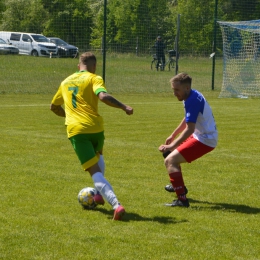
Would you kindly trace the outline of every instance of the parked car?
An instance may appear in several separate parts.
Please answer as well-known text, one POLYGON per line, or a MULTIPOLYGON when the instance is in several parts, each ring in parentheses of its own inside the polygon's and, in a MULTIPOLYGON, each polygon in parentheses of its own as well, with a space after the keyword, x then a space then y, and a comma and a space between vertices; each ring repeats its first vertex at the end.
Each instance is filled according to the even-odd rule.
POLYGON ((63 40, 59 38, 55 37, 48 37, 49 41, 57 45, 58 49, 58 57, 69 57, 76 58, 78 55, 79 54, 78 49, 77 47, 69 44, 63 40))
POLYGON ((4 40, 0 38, 0 54, 19 54, 19 49, 14 46, 10 45, 12 44, 7 44, 4 40))
POLYGON ((41 34, 18 32, 14 32, 0 31, 0 38, 4 39, 6 42, 11 43, 11 44, 19 49, 19 54, 37 56, 53 57, 57 56, 58 49, 56 45, 54 43, 50 43, 48 39, 43 35, 41 34))

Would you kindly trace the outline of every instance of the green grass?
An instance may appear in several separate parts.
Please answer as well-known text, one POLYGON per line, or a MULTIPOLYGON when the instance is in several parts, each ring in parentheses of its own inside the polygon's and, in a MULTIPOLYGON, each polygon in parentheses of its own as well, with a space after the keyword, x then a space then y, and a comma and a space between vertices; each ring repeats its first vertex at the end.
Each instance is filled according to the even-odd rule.
MULTIPOLYGON (((25 56, 14 56, 2 55, 0 65, 0 75, 1 81, 0 94, 13 93, 20 93, 39 94, 48 93, 53 94, 63 79, 77 70, 77 60, 73 59, 54 59, 25 56)), ((169 93, 169 79, 175 75, 175 70, 159 72, 150 69, 151 57, 138 57, 131 55, 108 55, 106 65, 106 85, 110 93, 132 94, 141 93, 139 94, 152 93, 169 93)), ((193 78, 193 86, 197 89, 217 97, 221 89, 222 79, 222 61, 217 59, 216 64, 215 91, 211 91, 212 75, 212 60, 207 58, 194 58, 182 57, 179 62, 179 72, 188 72, 193 78)), ((98 68, 97 73, 102 75, 102 57, 98 55, 98 68)))
MULTIPOLYGON (((59 82, 71 72, 75 72, 75 60, 65 59, 50 59, 26 57, 11 57, 9 59, 25 59, 29 67, 15 65, 9 67, 9 74, 5 73, 5 81, 1 75, 1 86, 15 86, 20 90, 16 75, 22 75, 27 82, 31 82, 28 88, 23 84, 24 89, 35 89, 29 94, 23 94, 22 90, 10 94, 6 88, 0 96, 0 124, 1 128, 0 171, 1 180, 0 243, 0 259, 93 259, 130 259, 196 259, 260 259, 259 238, 259 216, 260 212, 259 191, 260 170, 258 137, 260 133, 257 119, 259 115, 259 99, 218 99, 218 92, 209 90, 202 84, 197 88, 203 91, 213 110, 219 130, 219 143, 216 149, 193 163, 183 165, 183 173, 186 185, 189 190, 190 208, 169 208, 162 205, 174 199, 173 195, 164 191, 164 186, 169 182, 158 147, 177 125, 183 116, 183 105, 173 97, 168 84, 170 73, 166 72, 159 73, 148 70, 135 79, 134 69, 117 73, 115 69, 118 64, 124 63, 124 57, 115 57, 108 62, 107 83, 118 99, 134 107, 134 116, 127 116, 122 111, 100 104, 100 112, 105 119, 106 138, 104 152, 107 170, 106 175, 127 212, 122 222, 112 222, 113 211, 107 203, 92 211, 83 211, 77 201, 77 194, 83 187, 93 186, 91 178, 82 169, 66 136, 64 121, 49 111, 49 104, 59 82), (134 86, 136 80, 145 87, 143 91, 132 89, 128 95, 125 90, 119 91, 120 81, 114 89, 110 82, 114 73, 115 78, 121 76, 126 86, 134 86), (159 81, 163 90, 146 91, 157 82, 158 73, 166 82, 159 81), (56 74, 46 78, 51 68, 45 65, 51 61, 56 64, 56 74), (43 94, 43 88, 47 88, 47 94, 43 94), (32 94, 38 90, 40 94, 32 94), (11 74, 11 67, 15 69, 11 74)), ((204 83, 203 73, 208 60, 197 60, 198 66, 192 66, 186 61, 187 69, 197 82, 204 83)), ((146 58, 140 58, 140 63, 146 64, 146 58)))

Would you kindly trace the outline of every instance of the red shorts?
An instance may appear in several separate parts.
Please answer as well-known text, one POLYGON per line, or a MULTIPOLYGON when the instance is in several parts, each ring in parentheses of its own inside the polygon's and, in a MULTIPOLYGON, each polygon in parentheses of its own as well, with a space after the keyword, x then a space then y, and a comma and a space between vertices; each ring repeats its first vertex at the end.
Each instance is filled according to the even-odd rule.
POLYGON ((178 152, 183 156, 188 163, 189 163, 201 157, 205 154, 213 150, 215 148, 206 145, 200 142, 191 135, 189 138, 188 138, 181 144, 177 147, 178 152))

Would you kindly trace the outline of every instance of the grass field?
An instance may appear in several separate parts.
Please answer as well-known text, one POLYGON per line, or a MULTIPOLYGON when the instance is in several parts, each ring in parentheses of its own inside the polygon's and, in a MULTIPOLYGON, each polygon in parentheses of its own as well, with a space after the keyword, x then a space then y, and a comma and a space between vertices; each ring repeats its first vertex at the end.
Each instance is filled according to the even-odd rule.
MULTIPOLYGON (((259 198, 259 142, 260 130, 258 126, 259 110, 259 99, 219 99, 218 95, 221 83, 217 83, 216 90, 212 92, 206 83, 210 81, 210 71, 207 59, 183 60, 182 68, 192 75, 198 89, 204 93, 212 107, 219 131, 219 145, 213 152, 190 164, 183 165, 183 175, 189 191, 190 208, 165 208, 164 203, 172 201, 173 195, 164 191, 164 186, 169 182, 158 147, 172 131, 183 117, 182 103, 173 98, 168 82, 172 74, 168 72, 150 72, 149 67, 149 58, 141 58, 136 60, 137 67, 132 63, 133 57, 113 57, 108 61, 107 84, 113 95, 122 101, 134 107, 134 115, 129 117, 119 110, 100 104, 100 113, 104 116, 106 139, 104 153, 107 168, 106 175, 127 212, 122 222, 112 221, 113 212, 108 203, 91 211, 82 210, 77 201, 77 194, 83 187, 93 186, 91 178, 82 170, 67 138, 63 120, 49 111, 49 103, 61 80, 75 70, 75 60, 65 59, 50 59, 26 57, 0 56, 0 109, 1 142, 0 157, 1 194, 0 229, 0 259, 64 259, 68 260, 87 259, 95 260, 140 259, 164 260, 193 259, 260 259, 259 239, 260 235, 259 226, 260 203, 259 198)), ((220 61, 217 65, 217 72, 222 70, 220 61)), ((216 82, 221 82, 221 76, 218 72, 216 82)))
MULTIPOLYGON (((0 94, 14 93, 43 94, 53 94, 63 79, 77 70, 77 60, 73 59, 60 59, 38 58, 27 56, 18 56, 2 55, 0 58, 0 75, 1 81, 0 94)), ((175 75, 175 70, 159 72, 150 69, 151 57, 138 57, 131 55, 111 55, 107 57, 106 68, 106 85, 110 93, 125 94, 148 94, 169 93, 169 79, 175 75)), ((179 64, 179 72, 188 72, 193 78, 193 85, 204 93, 217 97, 220 91, 222 82, 222 61, 217 59, 216 64, 215 91, 211 91, 212 73, 212 60, 208 58, 189 58, 185 57, 180 59, 179 64)), ((98 55, 98 68, 97 73, 103 76, 102 69, 102 57, 98 55)))

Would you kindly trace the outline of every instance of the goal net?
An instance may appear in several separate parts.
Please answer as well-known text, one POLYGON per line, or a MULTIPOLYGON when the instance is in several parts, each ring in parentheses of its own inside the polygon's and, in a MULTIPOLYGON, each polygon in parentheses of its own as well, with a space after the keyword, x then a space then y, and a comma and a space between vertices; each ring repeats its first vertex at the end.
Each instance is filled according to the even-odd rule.
POLYGON ((223 41, 223 80, 221 92, 219 97, 236 97, 240 98, 255 97, 260 97, 260 20, 254 20, 250 21, 227 22, 219 21, 219 23, 221 28, 223 41))

